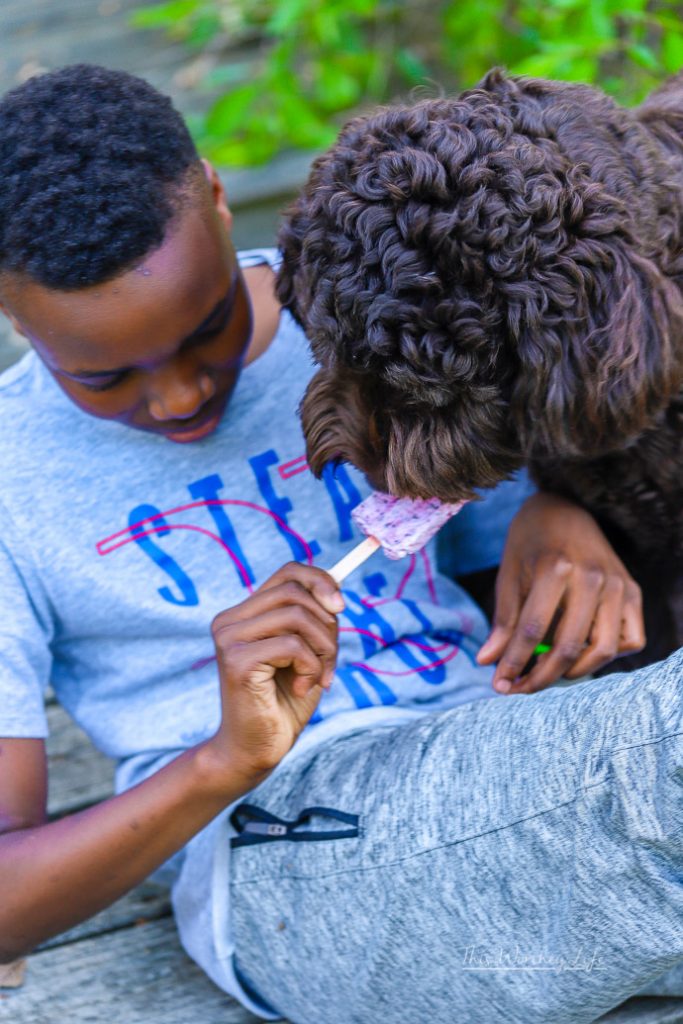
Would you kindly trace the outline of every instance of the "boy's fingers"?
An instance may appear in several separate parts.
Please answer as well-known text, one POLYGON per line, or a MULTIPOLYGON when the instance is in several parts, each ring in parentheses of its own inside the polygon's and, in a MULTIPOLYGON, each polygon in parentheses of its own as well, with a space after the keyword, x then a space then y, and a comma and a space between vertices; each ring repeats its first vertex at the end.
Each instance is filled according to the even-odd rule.
POLYGON ((566 672, 567 678, 577 678, 595 671, 620 655, 636 652, 642 649, 646 643, 639 587, 635 598, 629 595, 624 600, 623 593, 618 590, 607 595, 598 612, 591 636, 591 642, 571 672, 566 672))
POLYGON ((494 626, 489 636, 477 654, 477 663, 484 665, 491 664, 500 658, 510 640, 518 621, 521 602, 520 578, 519 567, 515 565, 512 572, 504 562, 499 572, 496 589, 494 620, 494 626))
POLYGON ((291 669, 286 687, 295 697, 302 698, 315 686, 321 685, 325 669, 322 661, 301 637, 292 635, 271 638, 247 645, 235 652, 229 674, 234 685, 260 688, 264 686, 271 687, 277 670, 291 669))
POLYGON ((216 638, 216 647, 227 664, 232 660, 236 648, 243 649, 245 645, 252 645, 265 639, 277 639, 290 635, 299 636, 320 659, 324 667, 323 685, 328 686, 333 675, 337 650, 337 630, 328 628, 317 616, 301 606, 289 605, 282 608, 270 609, 262 614, 243 621, 237 621, 223 627, 216 638))
POLYGON ((512 635, 514 627, 513 625, 508 626, 495 624, 489 636, 476 655, 477 662, 481 665, 487 665, 495 662, 500 658, 508 643, 512 635))
POLYGON ((572 667, 564 672, 567 679, 576 679, 595 671, 616 657, 619 647, 622 617, 623 581, 616 579, 607 585, 596 613, 588 644, 572 667))
POLYGON ((553 559, 552 563, 539 566, 539 571, 520 614, 517 626, 499 661, 494 677, 493 686, 500 692, 509 692, 515 679, 520 676, 538 644, 543 640, 552 622, 564 594, 571 565, 563 559, 553 559))
POLYGON ((642 606, 642 594, 640 588, 632 580, 627 586, 622 612, 622 617, 619 650, 619 654, 634 653, 644 649, 646 642, 646 637, 642 606))
POLYGON ((290 562, 283 566, 258 589, 263 591, 280 585, 287 582, 295 582, 310 592, 316 600, 330 613, 335 615, 344 610, 345 604, 344 599, 336 582, 326 571, 318 567, 306 565, 295 562, 290 562))
MULTIPOLYGON (((564 676, 570 677, 570 673, 581 659, 599 608, 603 578, 597 574, 582 573, 577 575, 575 584, 570 590, 562 616, 556 629, 550 652, 538 660, 531 671, 518 683, 513 682, 512 693, 534 693, 564 676)), ((610 623, 609 615, 605 614, 601 632, 601 642, 608 645, 611 635, 615 642, 618 635, 618 623, 610 623)))
POLYGON ((303 586, 298 582, 291 580, 286 582, 282 582, 271 587, 261 588, 240 604, 228 609, 216 616, 214 623, 214 634, 217 628, 232 625, 233 622, 246 621, 272 609, 290 606, 302 607, 317 617, 325 625, 331 628, 336 628, 337 622, 336 616, 323 607, 321 603, 303 586))

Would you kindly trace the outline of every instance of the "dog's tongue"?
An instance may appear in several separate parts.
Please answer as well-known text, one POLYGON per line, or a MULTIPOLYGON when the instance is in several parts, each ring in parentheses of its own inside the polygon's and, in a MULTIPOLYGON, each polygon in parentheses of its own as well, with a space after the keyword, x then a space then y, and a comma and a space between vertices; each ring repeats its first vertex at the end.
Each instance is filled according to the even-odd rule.
POLYGON ((376 491, 351 511, 352 518, 361 531, 378 542, 389 558, 399 559, 409 554, 413 554, 425 546, 444 524, 463 507, 466 502, 455 504, 442 503, 437 499, 415 499, 399 498, 376 491))

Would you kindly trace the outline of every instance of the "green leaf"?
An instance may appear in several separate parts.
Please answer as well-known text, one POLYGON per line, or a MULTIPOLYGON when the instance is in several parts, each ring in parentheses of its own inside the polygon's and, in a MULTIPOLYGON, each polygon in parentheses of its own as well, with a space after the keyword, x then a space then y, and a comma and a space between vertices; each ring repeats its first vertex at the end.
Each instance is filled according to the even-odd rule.
POLYGON ((416 84, 430 78, 430 70, 423 60, 412 50, 408 47, 397 50, 395 57, 396 65, 409 83, 416 84))
POLYGON ((595 59, 587 55, 583 55, 569 61, 561 67, 560 72, 564 78, 570 81, 576 81, 591 84, 596 81, 598 70, 598 64, 595 59))
POLYGON ((648 0, 616 0, 614 7, 614 13, 617 15, 639 15, 647 13, 650 5, 648 0))
POLYGON ((633 62, 646 69, 655 72, 660 71, 660 64, 654 52, 648 47, 642 44, 633 44, 628 47, 626 52, 633 62))
POLYGON ((260 95, 259 82, 250 82, 234 89, 222 96, 213 104, 206 118, 206 129, 212 136, 221 136, 235 131, 243 126, 251 106, 260 95))
POLYGON ((320 44, 328 48, 334 48, 340 45, 341 41, 341 31, 343 23, 342 19, 334 16, 332 12, 323 7, 311 14, 310 27, 312 37, 320 44))
POLYGON ((244 140, 234 140, 218 143, 209 143, 199 147, 217 165, 225 167, 240 167, 255 166, 265 163, 275 155, 279 147, 279 140, 269 139, 265 137, 251 138, 244 140))
POLYGON ((209 43, 222 29, 220 18, 214 13, 208 11, 203 13, 199 13, 196 17, 192 19, 188 32, 188 42, 195 47, 202 47, 209 43))
POLYGON ((321 61, 317 65, 313 88, 318 102, 323 110, 331 112, 347 109, 359 101, 361 97, 361 89, 359 81, 352 75, 344 71, 338 66, 331 65, 328 61, 321 61))
POLYGON ((288 33, 299 26, 305 15, 309 15, 315 5, 313 0, 280 0, 273 5, 273 12, 264 26, 265 32, 276 36, 288 33))
POLYGON ((528 75, 532 77, 552 77, 557 74, 558 70, 566 59, 566 55, 555 52, 548 52, 544 53, 538 53, 519 62, 510 69, 513 74, 524 75, 528 75))
POLYGON ((562 11, 570 11, 583 8, 585 5, 585 0, 546 0, 548 7, 551 8, 562 11))
POLYGON ((683 36, 673 32, 666 32, 662 41, 662 62, 667 72, 671 73, 675 73, 683 67, 683 36))
POLYGON ((235 61, 227 61, 216 66, 207 71, 201 82, 202 91, 213 91, 234 86, 244 81, 253 74, 254 65, 252 60, 237 60, 235 61))
POLYGON ((179 21, 184 21, 200 7, 202 0, 168 0, 170 2, 142 7, 133 12, 130 18, 131 23, 136 27, 144 28, 175 27, 179 21))

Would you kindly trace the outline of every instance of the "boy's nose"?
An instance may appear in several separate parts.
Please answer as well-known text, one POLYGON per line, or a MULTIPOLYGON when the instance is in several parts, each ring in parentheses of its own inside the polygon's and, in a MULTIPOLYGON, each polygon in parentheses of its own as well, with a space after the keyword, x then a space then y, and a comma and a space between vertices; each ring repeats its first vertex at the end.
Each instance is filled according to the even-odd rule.
POLYGON ((176 365, 157 371, 152 377, 148 400, 148 407, 151 418, 159 422, 178 420, 188 420, 195 416, 206 403, 215 393, 215 385, 207 372, 176 365))

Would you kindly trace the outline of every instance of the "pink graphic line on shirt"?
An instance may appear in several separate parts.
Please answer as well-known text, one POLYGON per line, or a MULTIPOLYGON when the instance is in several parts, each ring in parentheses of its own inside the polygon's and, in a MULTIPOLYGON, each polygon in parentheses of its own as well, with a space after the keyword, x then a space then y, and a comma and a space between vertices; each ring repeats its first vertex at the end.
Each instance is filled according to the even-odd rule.
POLYGON ((280 527, 300 542, 306 553, 307 563, 312 565, 313 555, 309 544, 279 516, 269 509, 251 502, 235 499, 205 499, 200 501, 189 503, 146 517, 96 543, 96 549, 100 555, 106 555, 141 536, 140 532, 133 536, 126 536, 144 524, 180 513, 198 508, 213 506, 233 506, 247 508, 266 515, 276 522, 280 527), (115 544, 110 543, 120 538, 126 538, 115 544), (110 548, 104 549, 107 544, 111 544, 110 548))
POLYGON ((286 463, 281 464, 278 468, 278 472, 282 480, 286 480, 296 475, 309 469, 305 454, 299 457, 286 463))
MULTIPOLYGON (((279 516, 271 510, 251 502, 235 499, 207 499, 189 503, 146 517, 98 542, 95 547, 99 555, 104 556, 144 537, 174 530, 181 530, 200 533, 217 542, 232 560, 248 593, 253 593, 254 588, 250 581, 245 567, 236 554, 220 536, 205 528, 191 524, 167 523, 144 530, 139 529, 142 525, 195 509, 215 505, 243 507, 266 515, 300 542, 306 553, 308 564, 313 564, 313 555, 309 544, 279 516)), ((452 651, 444 657, 413 669, 399 672, 374 667, 362 662, 352 663, 351 667, 364 668, 378 675, 405 676, 435 668, 451 660, 461 649, 456 645, 444 645, 438 648, 427 647, 406 636, 402 642, 411 643, 428 653, 436 653, 450 646, 452 651)), ((362 598, 361 603, 367 607, 372 608, 400 600, 416 568, 416 555, 411 555, 408 566, 398 585, 394 595, 382 598, 362 598)), ((439 604, 430 563, 427 553, 424 548, 421 552, 431 598, 435 604, 439 604)), ((367 631, 354 627, 341 627, 340 632, 354 633, 367 636, 385 647, 390 645, 381 638, 367 631)), ((216 660, 214 655, 195 662, 191 668, 198 669, 216 660)))

